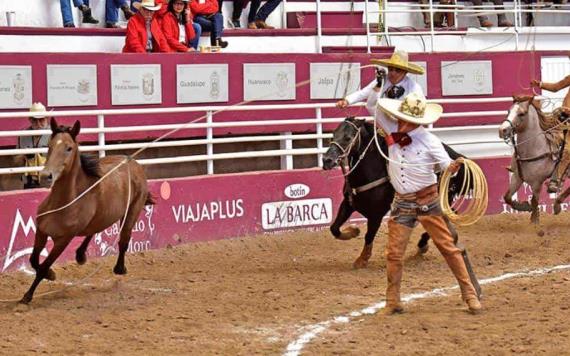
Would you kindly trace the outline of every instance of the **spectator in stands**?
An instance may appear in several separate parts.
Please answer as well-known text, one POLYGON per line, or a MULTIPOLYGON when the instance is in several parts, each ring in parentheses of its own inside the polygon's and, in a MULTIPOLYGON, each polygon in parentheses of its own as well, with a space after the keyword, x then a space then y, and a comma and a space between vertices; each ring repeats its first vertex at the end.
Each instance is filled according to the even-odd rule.
POLYGON ((198 23, 201 27, 202 31, 210 31, 211 46, 218 46, 225 49, 228 45, 228 42, 222 40, 223 28, 223 15, 217 11, 219 8, 217 0, 192 0, 189 5, 194 16, 194 21, 198 23))
POLYGON ((155 11, 160 10, 163 5, 156 0, 142 0, 143 1, 134 5, 138 8, 138 13, 129 20, 127 27, 127 32, 123 52, 128 53, 163 52, 172 52, 163 33, 162 29, 157 16, 155 16, 155 11))
MULTIPOLYGON (((31 105, 30 112, 31 116, 29 118, 31 125, 27 130, 41 130, 49 128, 49 118, 40 114, 36 115, 33 113, 44 112, 47 110, 42 103, 38 102, 31 105)), ((50 139, 50 134, 44 134, 46 135, 26 136, 22 136, 18 138, 17 149, 33 148, 42 148, 47 147, 50 139)), ((14 160, 17 166, 35 167, 39 166, 43 166, 46 160, 46 154, 42 153, 32 153, 28 154, 15 156, 14 160)), ((40 176, 39 172, 28 172, 23 175, 24 189, 43 187, 49 187, 51 184, 50 180, 40 176)))
POLYGON ((162 20, 162 26, 163 32, 170 47, 173 51, 180 52, 191 52, 196 50, 198 45, 201 32, 201 28, 199 24, 194 24, 192 20, 192 15, 190 10, 187 5, 190 0, 170 0, 167 9, 169 10, 162 20))
MULTIPOLYGON (((91 9, 89 7, 89 0, 73 0, 74 6, 82 11, 83 18, 82 23, 94 24, 98 24, 100 22, 92 17, 91 9)), ((60 5, 63 21, 64 27, 75 27, 72 14, 72 10, 70 0, 60 0, 60 5)))
MULTIPOLYGON (((443 27, 451 27, 455 26, 455 18, 454 13, 452 8, 443 8, 442 11, 434 12, 433 19, 434 23, 434 27, 438 28, 443 27)), ((427 28, 431 28, 431 21, 429 12, 422 12, 425 26, 427 28)), ((440 0, 440 5, 455 5, 455 0, 440 0)), ((420 0, 420 4, 424 5, 429 4, 429 0, 420 0)), ((428 9, 427 7, 423 7, 424 10, 428 9)), ((431 3, 435 4, 435 1, 431 3)))
MULTIPOLYGON (((274 27, 267 24, 265 21, 270 14, 275 10, 282 0, 268 0, 260 9, 261 0, 252 0, 250 6, 248 17, 248 29, 274 29, 274 27)), ((249 0, 234 0, 234 7, 232 17, 232 25, 236 28, 240 28, 240 19, 242 11, 247 5, 249 0)))
MULTIPOLYGON (((512 27, 512 22, 507 19, 505 13, 497 13, 498 23, 498 27, 512 27)), ((478 17, 481 27, 492 27, 493 25, 491 21, 489 20, 487 16, 483 15, 478 17)), ((503 0, 492 0, 496 10, 504 10, 503 0)), ((478 6, 482 6, 482 0, 472 0, 473 6, 474 4, 476 9, 478 6)), ((482 12, 485 12, 485 9, 480 8, 482 12)))
POLYGON ((123 12, 126 20, 129 20, 134 14, 127 3, 127 0, 106 0, 105 17, 106 23, 105 27, 110 28, 120 28, 117 24, 118 20, 118 9, 120 8, 123 12))

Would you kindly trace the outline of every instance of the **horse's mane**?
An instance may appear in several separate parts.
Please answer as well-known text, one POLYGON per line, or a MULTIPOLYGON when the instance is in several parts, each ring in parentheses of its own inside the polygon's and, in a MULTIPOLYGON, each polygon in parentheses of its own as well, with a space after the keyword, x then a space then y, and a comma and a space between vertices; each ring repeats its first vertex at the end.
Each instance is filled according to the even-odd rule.
POLYGON ((551 129, 559 124, 558 115, 556 111, 552 113, 546 113, 542 111, 541 106, 541 100, 535 99, 533 95, 514 95, 512 100, 516 103, 525 102, 529 102, 534 107, 538 114, 539 118, 539 123, 542 130, 546 131, 551 129))
POLYGON ((99 165, 99 160, 96 156, 89 154, 85 154, 81 153, 80 155, 81 167, 85 173, 89 176, 99 178, 101 177, 101 173, 99 165))

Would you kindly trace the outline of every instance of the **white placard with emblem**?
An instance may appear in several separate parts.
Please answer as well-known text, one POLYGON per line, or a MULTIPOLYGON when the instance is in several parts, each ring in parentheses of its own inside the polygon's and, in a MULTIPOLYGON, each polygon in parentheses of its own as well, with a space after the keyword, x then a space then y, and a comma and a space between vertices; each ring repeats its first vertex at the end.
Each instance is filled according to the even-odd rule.
POLYGON ((29 108, 32 104, 32 66, 0 66, 0 109, 12 109, 29 108))
POLYGON ((177 65, 177 104, 192 103, 223 102, 227 102, 229 94, 228 85, 228 64, 193 64, 189 65, 177 65))
POLYGON ((492 65, 492 61, 484 60, 486 61, 461 61, 457 62, 449 61, 441 61, 442 87, 442 95, 447 96, 474 95, 484 95, 493 94, 492 65))
POLYGON ((48 107, 77 106, 93 106, 97 105, 97 65, 47 65, 47 85, 48 107))
POLYGON ((310 99, 340 99, 351 93, 360 89, 360 63, 310 63, 310 77, 311 81, 310 88, 310 99))
POLYGON ((144 65, 111 65, 111 79, 112 105, 129 105, 152 104, 158 104, 162 103, 161 76, 161 64, 146 64, 144 65))
POLYGON ((277 63, 265 64, 251 63, 243 65, 244 79, 244 100, 296 100, 296 88, 295 63, 277 63))

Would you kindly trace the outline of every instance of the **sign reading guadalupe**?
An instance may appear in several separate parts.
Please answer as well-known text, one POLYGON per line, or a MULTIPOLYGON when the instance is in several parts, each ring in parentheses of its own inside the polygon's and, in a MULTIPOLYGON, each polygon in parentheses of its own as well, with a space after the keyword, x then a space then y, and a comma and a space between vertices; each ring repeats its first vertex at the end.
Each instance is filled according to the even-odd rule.
POLYGON ((47 65, 47 83, 48 107, 74 106, 86 106, 97 105, 97 65, 47 65))
POLYGON ((243 65, 244 73, 244 100, 296 100, 296 88, 295 63, 254 64, 250 63, 243 65))
POLYGON ((360 89, 360 63, 310 63, 310 76, 311 80, 310 87, 310 99, 339 99, 344 97, 348 94, 360 89))
POLYGON ((192 64, 190 65, 177 65, 177 104, 191 103, 224 102, 228 101, 228 64, 192 64))
POLYGON ((474 95, 484 95, 493 93, 492 66, 492 61, 487 60, 483 61, 467 61, 451 62, 441 61, 442 88, 442 95, 447 96, 474 95))
POLYGON ((111 65, 111 81, 112 105, 128 105, 151 104, 162 104, 161 75, 161 64, 145 64, 143 65, 111 65))
POLYGON ((29 108, 32 103, 32 70, 31 66, 0 66, 0 109, 12 109, 29 108))

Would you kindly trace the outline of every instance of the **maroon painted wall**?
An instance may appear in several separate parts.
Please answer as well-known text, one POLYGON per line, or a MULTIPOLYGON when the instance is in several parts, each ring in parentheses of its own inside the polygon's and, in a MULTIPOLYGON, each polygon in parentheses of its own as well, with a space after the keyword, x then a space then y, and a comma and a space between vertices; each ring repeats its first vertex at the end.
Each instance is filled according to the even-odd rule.
MULTIPOLYGON (((157 201, 156 205, 143 211, 133 233, 133 241, 129 248, 130 253, 185 243, 260 234, 270 234, 292 229, 328 226, 333 220, 342 197, 341 192, 343 180, 339 170, 327 172, 316 169, 194 177, 188 178, 150 181, 150 187, 157 201), (279 215, 272 207, 279 205, 279 215)), ((0 193, 0 204, 2 211, 0 218, 0 271, 13 270, 27 266, 35 231, 35 212, 38 205, 49 191, 42 189, 0 193)), ((506 168, 509 158, 478 160, 487 178, 489 189, 489 206, 486 214, 513 213, 504 204, 501 198, 507 188, 508 174, 506 168)), ((109 252, 115 241, 119 226, 115 224, 94 238, 88 251, 90 257, 102 256, 109 252)), ((60 260, 73 260, 75 249, 82 239, 76 239, 60 260)), ((552 213, 552 206, 546 194, 542 194, 541 209, 548 213, 552 213)), ((524 187, 519 191, 519 200, 527 200, 531 190, 524 187)), ((567 209, 569 205, 563 204, 563 210, 567 209)))
MULTIPOLYGON (((139 107, 176 107, 176 65, 194 63, 228 63, 230 84, 229 102, 216 105, 232 105, 243 101, 243 63, 272 63, 279 62, 296 63, 296 83, 309 79, 310 62, 341 62, 356 61, 364 65, 369 64, 370 55, 361 53, 335 54, 234 54, 227 53, 211 54, 150 54, 68 53, 64 54, 22 53, 10 54, 0 52, 0 63, 4 65, 31 65, 33 76, 33 100, 47 103, 46 76, 46 64, 98 64, 98 107, 64 108, 57 110, 80 109, 132 108, 135 106, 111 106, 110 81, 110 64, 125 64, 158 63, 162 65, 162 85, 163 101, 162 105, 148 105, 139 107)), ((442 98, 440 61, 479 60, 491 60, 493 64, 493 95, 478 97, 489 97, 510 96, 514 93, 524 92, 531 78, 540 76, 540 57, 547 52, 499 52, 495 53, 458 53, 410 54, 411 60, 427 62, 428 68, 427 72, 429 89, 427 94, 429 98, 442 98)), ((314 117, 314 111, 305 109, 256 112, 227 112, 216 115, 215 121, 307 118, 314 117)), ((107 126, 136 125, 185 122, 204 115, 200 113, 187 114, 116 116, 107 120, 107 126)), ((474 118, 452 118, 438 121, 438 126, 446 126, 497 123, 501 118, 476 117, 474 118)), ((495 104, 480 104, 475 109, 472 105, 464 104, 445 105, 445 112, 479 110, 502 110, 507 108, 508 104, 504 103, 495 104)), ((252 104, 284 104, 322 102, 322 100, 311 100, 309 84, 297 88, 297 99, 293 101, 260 101, 252 104)), ((279 127, 252 127, 248 128, 224 129, 215 130, 217 135, 251 132, 260 133, 281 131, 279 127)), ((156 137, 158 132, 110 134, 108 140, 156 137)), ((355 114, 366 114, 356 109, 341 110, 324 110, 324 117, 342 117, 355 114)), ((3 120, 2 125, 5 130, 26 128, 28 124, 26 119, 3 120)), ((205 130, 195 130, 177 133, 177 137, 204 136, 205 130)), ((362 85, 367 84, 373 77, 373 68, 366 68, 362 74, 362 85)), ((82 127, 96 127, 96 117, 82 117, 82 127)), ((13 145, 15 138, 0 139, 0 146, 13 145)), ((313 131, 313 125, 300 125, 294 131, 313 131)), ((373 54, 374 58, 386 58, 389 54, 373 54)), ((92 136, 80 138, 84 140, 95 140, 92 136)), ((70 118, 62 121, 69 122, 75 119, 70 118)), ((334 125, 327 127, 331 130, 334 125)))

